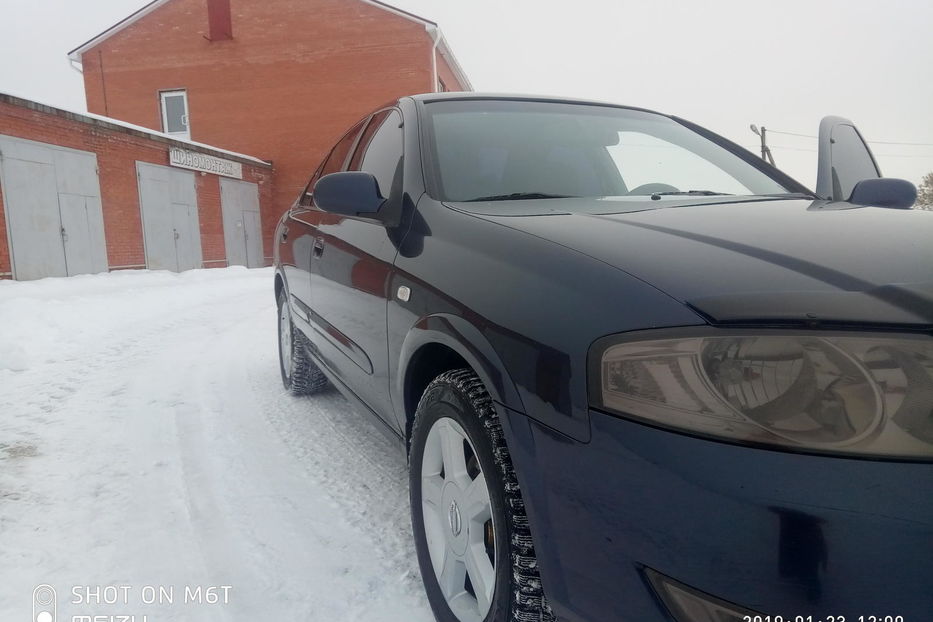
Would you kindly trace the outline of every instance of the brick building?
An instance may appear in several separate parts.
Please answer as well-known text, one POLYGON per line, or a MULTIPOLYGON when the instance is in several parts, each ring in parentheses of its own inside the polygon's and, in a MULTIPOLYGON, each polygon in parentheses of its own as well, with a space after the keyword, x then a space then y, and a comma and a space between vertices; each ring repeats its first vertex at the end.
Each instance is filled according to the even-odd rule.
POLYGON ((276 221, 298 195, 310 174, 345 130, 375 107, 404 95, 439 90, 471 90, 471 86, 435 23, 374 0, 157 0, 72 51, 68 56, 83 71, 88 111, 153 129, 190 135, 191 139, 273 161, 275 169, 271 208, 263 211, 262 222, 267 259, 271 254, 271 239, 276 221))
POLYGON ((271 237, 278 218, 290 206, 321 159, 347 128, 374 108, 406 94, 472 88, 435 23, 375 0, 156 0, 69 53, 69 60, 83 72, 89 114, 71 112, 0 93, 0 278, 26 279, 143 267, 174 270, 231 265, 264 266, 271 258, 271 237))
POLYGON ((0 278, 28 279, 100 272, 110 269, 145 268, 177 270, 235 264, 262 266, 262 252, 248 252, 252 242, 259 243, 258 214, 271 206, 272 164, 252 157, 192 142, 99 116, 74 113, 5 94, 0 97, 0 278), (250 222, 255 217, 254 240, 249 240, 250 222))

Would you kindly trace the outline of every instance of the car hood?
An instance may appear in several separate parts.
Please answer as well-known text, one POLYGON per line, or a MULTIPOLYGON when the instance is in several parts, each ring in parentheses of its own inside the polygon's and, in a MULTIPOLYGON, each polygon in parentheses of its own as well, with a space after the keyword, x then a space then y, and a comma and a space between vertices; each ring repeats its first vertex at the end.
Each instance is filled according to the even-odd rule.
POLYGON ((484 219, 534 235, 605 262, 652 285, 688 305, 713 322, 834 322, 933 326, 933 212, 855 206, 848 204, 796 199, 709 197, 702 200, 657 202, 604 199, 561 199, 449 205, 484 219))

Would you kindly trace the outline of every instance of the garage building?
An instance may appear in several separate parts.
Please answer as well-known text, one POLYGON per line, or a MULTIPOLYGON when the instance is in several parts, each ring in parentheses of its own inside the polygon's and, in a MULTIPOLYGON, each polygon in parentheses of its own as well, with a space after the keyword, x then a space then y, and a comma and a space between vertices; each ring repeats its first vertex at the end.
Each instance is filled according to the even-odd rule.
POLYGON ((14 96, 0 94, 0 278, 32 279, 99 272, 116 269, 145 268, 178 271, 195 268, 234 265, 265 266, 261 245, 260 212, 270 206, 272 164, 260 159, 188 141, 102 117, 65 111, 14 96))

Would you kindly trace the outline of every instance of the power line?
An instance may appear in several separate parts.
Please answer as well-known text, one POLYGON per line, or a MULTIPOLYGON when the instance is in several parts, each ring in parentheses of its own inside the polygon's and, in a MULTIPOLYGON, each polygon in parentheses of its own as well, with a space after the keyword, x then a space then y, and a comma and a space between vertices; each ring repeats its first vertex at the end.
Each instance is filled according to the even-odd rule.
MULTIPOLYGON (((902 154, 880 153, 876 153, 875 156, 885 158, 889 157, 904 158, 912 158, 933 159, 933 154, 902 154)), ((803 148, 780 145, 771 145, 772 148, 797 151, 814 152, 814 153, 819 151, 816 149, 803 148)))
POLYGON ((933 159, 933 154, 928 155, 908 154, 891 154, 879 153, 874 155, 878 157, 884 157, 907 158, 914 158, 929 159, 933 159))
POLYGON ((913 146, 933 146, 933 143, 918 143, 906 142, 884 141, 866 141, 872 144, 896 145, 913 146))
POLYGON ((794 147, 781 145, 771 145, 772 148, 796 151, 815 152, 819 151, 817 149, 807 148, 794 147))
POLYGON ((768 131, 776 134, 780 134, 814 139, 818 138, 817 136, 798 133, 789 132, 770 129, 768 131))
MULTIPOLYGON (((923 143, 911 142, 891 141, 869 140, 865 142, 872 144, 897 145, 906 146, 920 146, 933 147, 933 143, 923 143)), ((817 139, 818 136, 799 133, 769 129, 767 130, 772 133, 793 136, 806 138, 817 139)))
MULTIPOLYGON (((933 154, 928 155, 920 154, 900 154, 878 153, 877 152, 876 157, 881 157, 914 158, 933 159, 933 154)), ((819 150, 812 148, 796 147, 784 145, 769 145, 770 148, 788 150, 792 151, 816 153, 819 150)), ((743 145, 746 149, 753 150, 758 148, 758 146, 743 145)), ((772 132, 772 130, 767 131, 772 132)))

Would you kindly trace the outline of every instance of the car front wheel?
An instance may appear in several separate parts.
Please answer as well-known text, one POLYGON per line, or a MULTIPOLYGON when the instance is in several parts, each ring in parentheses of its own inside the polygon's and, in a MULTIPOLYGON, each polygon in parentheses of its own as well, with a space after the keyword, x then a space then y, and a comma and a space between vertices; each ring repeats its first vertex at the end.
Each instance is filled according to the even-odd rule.
POLYGON ((410 457, 410 493, 414 536, 421 573, 432 609, 438 622, 489 622, 548 621, 554 619, 543 595, 525 509, 496 410, 480 379, 470 369, 443 373, 429 385, 419 403, 413 426, 410 457))

